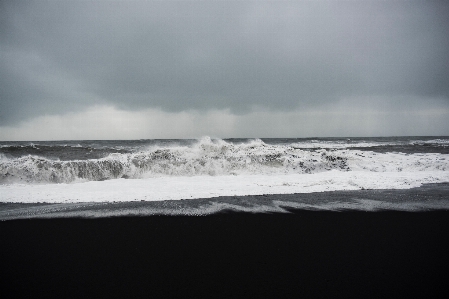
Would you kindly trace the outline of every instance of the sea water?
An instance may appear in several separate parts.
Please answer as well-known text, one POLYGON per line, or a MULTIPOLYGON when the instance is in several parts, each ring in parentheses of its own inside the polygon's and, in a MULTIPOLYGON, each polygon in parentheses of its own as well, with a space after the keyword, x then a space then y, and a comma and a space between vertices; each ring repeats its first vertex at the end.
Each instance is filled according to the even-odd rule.
MULTIPOLYGON (((167 140, 8 142, 0 142, 0 200, 4 209, 14 203, 31 204, 49 204, 70 207, 117 203, 139 203, 157 202, 158 208, 163 201, 189 200, 190 206, 200 199, 223 197, 298 194, 325 192, 330 196, 333 192, 375 190, 411 190, 427 184, 449 184, 449 137, 334 138, 218 139, 205 137, 195 140, 167 140)), ((433 208, 445 208, 446 204, 440 200, 433 208)), ((365 202, 364 206, 369 208, 377 204, 365 202)), ((323 204, 323 200, 307 204, 323 204)))

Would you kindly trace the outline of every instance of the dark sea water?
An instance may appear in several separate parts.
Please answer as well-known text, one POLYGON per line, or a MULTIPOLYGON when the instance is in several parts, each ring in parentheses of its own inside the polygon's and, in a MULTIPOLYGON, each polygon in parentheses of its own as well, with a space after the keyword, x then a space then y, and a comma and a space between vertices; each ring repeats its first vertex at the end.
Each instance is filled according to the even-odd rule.
MULTIPOLYGON (((140 140, 101 140, 73 141, 69 140, 63 141, 30 141, 0 142, 0 153, 6 157, 11 158, 17 158, 29 155, 33 155, 54 160, 59 160, 63 161, 95 159, 104 158, 113 153, 125 154, 138 152, 153 147, 168 148, 176 146, 191 146, 199 142, 197 139, 142 139, 140 140)), ((272 145, 289 145, 294 144, 296 148, 311 151, 319 149, 351 149, 368 150, 378 152, 429 153, 436 153, 449 154, 449 137, 445 136, 436 136, 432 137, 426 136, 418 137, 373 137, 365 138, 361 137, 341 138, 260 138, 264 143, 272 145)), ((246 143, 256 139, 253 138, 233 138, 229 139, 223 139, 223 141, 233 144, 237 144, 246 143)))

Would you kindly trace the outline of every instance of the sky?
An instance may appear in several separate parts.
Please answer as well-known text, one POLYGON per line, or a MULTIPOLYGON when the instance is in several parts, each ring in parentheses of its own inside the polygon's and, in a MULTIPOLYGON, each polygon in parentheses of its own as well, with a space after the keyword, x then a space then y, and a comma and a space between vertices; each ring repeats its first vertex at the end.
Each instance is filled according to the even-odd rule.
POLYGON ((0 4, 0 140, 140 139, 153 138, 196 138, 206 135, 219 138, 238 137, 324 137, 449 135, 449 1, 318 1, 19 1, 2 0, 0 4))

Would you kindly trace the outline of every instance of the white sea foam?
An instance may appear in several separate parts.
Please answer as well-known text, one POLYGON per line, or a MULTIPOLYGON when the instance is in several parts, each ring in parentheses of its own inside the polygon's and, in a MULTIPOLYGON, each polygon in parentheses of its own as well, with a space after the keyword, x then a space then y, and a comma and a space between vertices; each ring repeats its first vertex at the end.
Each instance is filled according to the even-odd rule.
POLYGON ((430 140, 414 140, 409 143, 413 145, 420 144, 429 144, 443 146, 448 146, 449 144, 449 139, 434 139, 430 140))
POLYGON ((394 143, 390 142, 391 143, 375 142, 366 142, 348 143, 344 142, 322 141, 310 141, 308 142, 296 142, 291 144, 292 147, 300 148, 305 149, 311 149, 320 148, 335 149, 356 148, 366 148, 379 146, 394 145, 398 145, 398 143, 394 143))
POLYGON ((117 179, 105 181, 93 181, 75 184, 42 184, 38 185, 26 184, 20 184, 0 185, 0 202, 18 202, 33 203, 37 202, 60 203, 92 202, 177 200, 199 198, 208 198, 220 196, 228 196, 305 193, 342 190, 381 189, 406 189, 416 187, 426 183, 432 183, 449 182, 449 172, 443 171, 397 172, 378 172, 356 171, 351 172, 332 170, 332 171, 310 174, 259 175, 219 176, 171 177, 167 176, 154 178, 129 180, 125 179, 117 179))

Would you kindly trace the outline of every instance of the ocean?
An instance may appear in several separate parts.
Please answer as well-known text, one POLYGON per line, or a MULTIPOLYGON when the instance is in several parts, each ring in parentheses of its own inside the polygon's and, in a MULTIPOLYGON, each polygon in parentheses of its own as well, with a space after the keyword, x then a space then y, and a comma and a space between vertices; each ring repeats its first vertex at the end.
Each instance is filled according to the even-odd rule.
POLYGON ((414 298, 448 298, 447 284, 449 261, 449 137, 432 137, 251 139, 218 139, 206 137, 194 140, 69 141, 35 142, 0 142, 0 220, 1 292, 9 298, 99 298, 149 297, 164 298, 257 298, 261 297, 306 298, 354 297, 359 298, 399 297, 414 298))
POLYGON ((99 217, 165 214, 205 215, 225 210, 256 212, 282 212, 292 208, 331 210, 366 210, 391 209, 396 210, 449 209, 448 196, 430 196, 429 190, 439 190, 446 193, 449 180, 449 137, 431 137, 333 138, 214 139, 209 137, 193 140, 178 139, 146 140, 0 142, 0 220, 41 217, 99 217), (426 198, 406 196, 412 191, 418 194, 424 194, 426 198))

